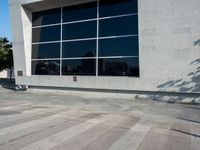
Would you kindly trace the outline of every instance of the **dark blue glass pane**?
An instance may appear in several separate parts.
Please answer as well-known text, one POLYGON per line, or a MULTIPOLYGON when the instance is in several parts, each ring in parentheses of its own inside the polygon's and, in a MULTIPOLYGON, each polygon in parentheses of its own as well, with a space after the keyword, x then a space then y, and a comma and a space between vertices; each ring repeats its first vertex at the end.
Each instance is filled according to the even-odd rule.
POLYGON ((32 42, 35 43, 40 42, 55 41, 59 41, 60 39, 61 29, 60 25, 56 25, 56 26, 45 27, 39 28, 33 28, 32 37, 32 42))
POLYGON ((60 43, 51 43, 47 44, 38 44, 32 45, 32 59, 37 59, 52 58, 60 58, 60 43))
POLYGON ((100 8, 99 13, 100 11, 100 17, 110 16, 121 15, 125 14, 136 13, 138 12, 137 5, 137 0, 100 0, 100 8))
POLYGON ((73 60, 63 60, 62 63, 62 75, 95 75, 96 67, 96 60, 94 59, 77 59, 73 60))
POLYGON ((63 58, 78 57, 96 57, 96 40, 88 40, 84 41, 80 41, 68 42, 64 42, 63 45, 62 56, 63 58))
POLYGON ((77 5, 66 7, 63 9, 63 22, 68 22, 75 21, 79 20, 92 19, 97 17, 97 2, 91 2, 93 3, 89 3, 78 5, 77 5))
POLYGON ((106 76, 132 76, 139 77, 139 59, 137 58, 110 58, 106 59, 99 59, 99 75, 106 76))
POLYGON ((138 37, 136 36, 134 37, 125 37, 121 38, 103 39, 99 40, 99 54, 100 58, 102 56, 138 56, 138 37))
POLYGON ((88 38, 92 38, 96 37, 97 23, 96 21, 89 21, 87 22, 77 23, 67 24, 63 25, 63 40, 77 39, 88 38))
POLYGON ((32 75, 59 75, 60 73, 60 61, 58 60, 41 60, 39 61, 32 61, 32 75))
POLYGON ((61 21, 61 9, 59 8, 60 9, 45 10, 47 11, 36 12, 32 14, 32 25, 34 26, 38 26, 52 24, 60 23, 61 21))
POLYGON ((99 29, 100 30, 99 33, 100 37, 111 36, 129 35, 132 34, 138 34, 138 16, 136 15, 132 15, 134 16, 118 17, 120 18, 104 19, 100 20, 99 29))

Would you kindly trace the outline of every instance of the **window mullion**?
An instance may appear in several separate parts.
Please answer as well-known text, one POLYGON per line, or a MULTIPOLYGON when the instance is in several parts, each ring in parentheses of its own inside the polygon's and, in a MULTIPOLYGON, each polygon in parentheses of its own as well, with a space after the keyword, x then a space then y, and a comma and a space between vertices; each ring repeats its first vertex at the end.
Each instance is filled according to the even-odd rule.
POLYGON ((99 49, 99 0, 97 0, 97 31, 96 44, 96 76, 98 76, 98 63, 99 49))
POLYGON ((63 7, 61 7, 61 28, 60 41, 60 77, 62 74, 62 32, 63 28, 62 30, 63 22, 63 7))

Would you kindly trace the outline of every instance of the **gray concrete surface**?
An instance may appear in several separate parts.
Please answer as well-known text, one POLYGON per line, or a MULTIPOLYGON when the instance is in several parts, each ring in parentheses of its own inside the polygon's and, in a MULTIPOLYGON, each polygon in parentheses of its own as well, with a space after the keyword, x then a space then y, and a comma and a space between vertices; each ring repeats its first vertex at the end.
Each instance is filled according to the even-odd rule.
POLYGON ((163 102, 144 100, 136 100, 131 95, 123 94, 84 92, 73 91, 57 92, 38 91, 18 92, 0 88, 0 150, 16 150, 20 149, 25 150, 109 150, 199 150, 200 144, 200 105, 173 104, 163 102))
POLYGON ((108 89, 150 91, 163 91, 172 92, 195 93, 200 93, 200 58, 199 60, 200 52, 199 48, 200 35, 199 37, 200 29, 199 27, 200 23, 199 15, 200 17, 200 0, 138 0, 139 32, 139 40, 140 78, 123 77, 81 76, 77 77, 77 82, 73 82, 73 76, 31 76, 31 37, 32 25, 31 21, 32 15, 32 11, 35 11, 81 3, 96 0, 15 0, 9 0, 12 34, 12 38, 14 58, 14 67, 17 75, 17 71, 23 71, 24 77, 16 76, 16 84, 22 85, 45 86, 85 88, 108 89))

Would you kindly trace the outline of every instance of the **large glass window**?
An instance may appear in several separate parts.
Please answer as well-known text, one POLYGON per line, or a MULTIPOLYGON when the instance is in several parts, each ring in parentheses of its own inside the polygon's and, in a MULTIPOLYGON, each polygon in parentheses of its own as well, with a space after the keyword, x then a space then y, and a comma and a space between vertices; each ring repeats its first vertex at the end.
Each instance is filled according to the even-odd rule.
POLYGON ((61 10, 60 8, 58 9, 54 9, 45 11, 37 12, 33 13, 32 20, 32 25, 35 26, 47 25, 52 24, 56 24, 61 22, 61 10))
POLYGON ((137 0, 97 0, 97 1, 86 3, 60 8, 33 13, 32 20, 33 27, 32 28, 32 75, 85 75, 108 76, 132 76, 139 77, 139 55, 138 32, 138 11, 137 0))
POLYGON ((97 27, 95 26, 97 26, 97 22, 95 21, 85 21, 87 22, 76 23, 68 24, 64 24, 63 27, 63 40, 79 39, 88 38, 95 38, 97 34, 96 32, 97 27))
POLYGON ((99 1, 100 3, 99 11, 100 17, 114 16, 119 15, 121 15, 135 13, 139 12, 137 10, 137 0, 101 0, 99 1))
POLYGON ((54 60, 40 60, 36 61, 32 61, 32 74, 35 75, 59 75, 60 73, 60 61, 54 60))
POLYGON ((138 25, 137 16, 135 15, 130 15, 132 16, 119 17, 115 18, 105 19, 100 20, 99 25, 99 35, 100 37, 111 36, 118 36, 125 35, 138 34, 138 25))
POLYGON ((41 44, 36 44, 32 45, 32 58, 35 59, 40 59, 55 58, 60 58, 60 41, 59 43, 55 43, 41 44))
POLYGON ((80 41, 68 42, 64 42, 63 44, 62 57, 64 58, 81 57, 96 57, 96 40, 88 40, 84 41, 80 41))
POLYGON ((71 60, 63 60, 62 65, 62 74, 65 75, 95 75, 96 67, 96 60, 94 59, 73 59, 71 60))
POLYGON ((118 38, 104 39, 100 39, 99 42, 99 56, 103 57, 106 56, 138 56, 138 38, 137 36, 134 36, 130 37, 124 37, 118 38))
POLYGON ((33 28, 32 33, 32 41, 33 43, 44 42, 59 41, 60 41, 60 36, 61 32, 60 28, 62 27, 60 25, 56 25, 56 26, 45 27, 33 28))
POLYGON ((108 59, 99 59, 99 75, 112 76, 139 76, 139 63, 138 58, 110 58, 108 59))
POLYGON ((69 22, 81 20, 92 19, 96 18, 97 14, 97 2, 92 2, 94 3, 89 3, 78 5, 77 5, 66 7, 63 8, 63 22, 69 22))

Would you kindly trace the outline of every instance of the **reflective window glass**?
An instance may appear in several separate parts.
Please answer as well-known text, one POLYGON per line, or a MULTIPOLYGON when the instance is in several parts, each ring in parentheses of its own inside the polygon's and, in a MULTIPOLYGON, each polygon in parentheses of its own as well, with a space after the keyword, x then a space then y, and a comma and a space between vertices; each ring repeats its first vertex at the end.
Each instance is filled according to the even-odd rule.
POLYGON ((88 38, 94 38, 96 37, 97 23, 96 21, 88 21, 86 22, 77 23, 67 24, 63 25, 63 40, 77 39, 88 38))
POLYGON ((80 41, 68 42, 64 42, 62 47, 63 47, 62 53, 62 57, 64 58, 77 57, 96 57, 96 40, 88 40, 84 41, 80 41))
POLYGON ((137 0, 99 0, 99 8, 97 8, 97 1, 88 2, 81 4, 63 7, 62 19, 61 16, 61 8, 54 9, 37 12, 33 12, 32 17, 32 59, 39 59, 37 60, 32 60, 32 75, 60 75, 60 66, 62 69, 62 75, 96 75, 96 57, 98 56, 98 71, 100 76, 132 76, 139 77, 139 52, 138 29, 138 5, 137 0), (98 28, 97 27, 97 15, 99 15, 98 28), (62 58, 62 66, 59 65, 62 58), (62 28, 61 27, 61 20, 63 21, 62 28), (97 14, 97 10, 99 10, 99 14, 97 14), (52 26, 42 26, 44 25, 50 25, 52 26), (52 24, 60 24, 58 25, 51 25, 52 24), (98 46, 97 43, 97 38, 98 40, 98 46))
POLYGON ((92 19, 97 17, 97 2, 91 2, 93 3, 88 3, 84 4, 71 6, 63 8, 63 22, 68 22, 80 20, 92 19))
POLYGON ((46 44, 36 44, 32 45, 32 59, 37 59, 52 58, 60 58, 60 43, 50 43, 46 44))
POLYGON ((133 16, 120 17, 108 19, 104 19, 100 20, 99 25, 99 33, 100 37, 111 36, 129 35, 132 34, 138 34, 138 16, 136 15, 131 15, 133 16))
POLYGON ((95 75, 96 67, 96 60, 94 59, 74 59, 76 60, 72 59, 74 60, 63 60, 62 63, 62 75, 95 75))
POLYGON ((60 23, 61 21, 61 10, 59 7, 58 9, 46 10, 47 11, 34 12, 32 16, 32 22, 33 26, 38 26, 52 24, 60 23))
POLYGON ((137 0, 100 0, 100 6, 99 10, 100 14, 100 17, 112 16, 119 15, 134 13, 137 13, 138 9, 137 11, 137 0))
POLYGON ((99 56, 138 56, 138 37, 136 36, 132 37, 125 37, 121 38, 103 39, 99 40, 99 56))
POLYGON ((108 58, 104 59, 99 59, 99 75, 108 76, 132 76, 139 77, 139 62, 138 58, 108 58))
POLYGON ((60 61, 58 60, 40 60, 38 61, 32 61, 32 75, 59 75, 60 73, 60 61))
POLYGON ((61 29, 60 25, 56 25, 56 26, 45 27, 37 28, 33 28, 32 33, 32 42, 35 43, 40 42, 55 41, 59 41, 60 39, 61 29))

